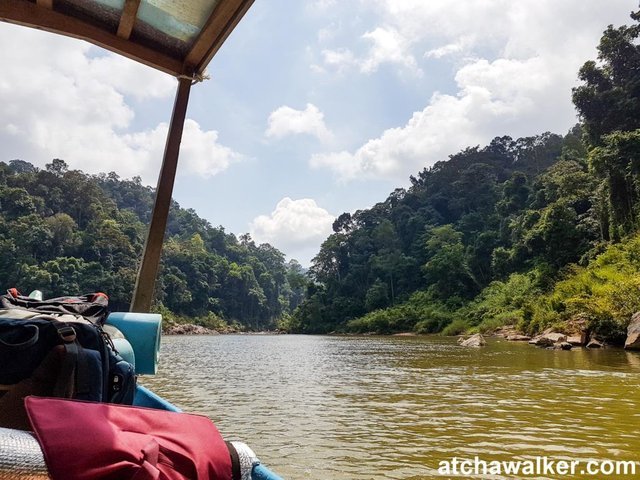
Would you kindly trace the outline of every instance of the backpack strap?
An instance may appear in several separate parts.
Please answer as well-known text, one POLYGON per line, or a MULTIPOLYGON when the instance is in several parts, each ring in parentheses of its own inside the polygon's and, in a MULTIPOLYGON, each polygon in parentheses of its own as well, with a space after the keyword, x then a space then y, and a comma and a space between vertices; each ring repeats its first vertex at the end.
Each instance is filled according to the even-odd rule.
POLYGON ((91 387, 91 380, 84 350, 77 340, 76 331, 71 325, 60 321, 53 317, 43 317, 51 320, 56 329, 65 349, 65 355, 61 367, 59 376, 53 391, 54 396, 62 398, 71 398, 76 394, 80 394, 89 392, 91 387))
POLYGON ((70 398, 73 396, 74 384, 74 374, 78 360, 78 346, 76 340, 76 332, 72 327, 51 317, 52 322, 56 329, 65 349, 65 354, 60 368, 60 372, 56 383, 53 390, 53 395, 62 398, 70 398))

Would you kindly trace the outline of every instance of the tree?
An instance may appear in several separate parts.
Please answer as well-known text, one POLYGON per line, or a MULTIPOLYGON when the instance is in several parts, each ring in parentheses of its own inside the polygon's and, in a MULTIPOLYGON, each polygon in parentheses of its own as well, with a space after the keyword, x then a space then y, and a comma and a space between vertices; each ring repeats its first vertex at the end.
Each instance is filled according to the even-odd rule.
POLYGON ((62 177, 68 170, 68 166, 64 160, 58 159, 53 159, 51 163, 45 165, 46 171, 58 177, 62 177))
POLYGON ((616 131, 632 131, 640 128, 640 46, 637 41, 640 34, 640 12, 635 12, 630 15, 637 24, 615 28, 611 25, 605 31, 598 47, 598 63, 592 60, 585 63, 579 71, 579 79, 584 83, 573 89, 573 101, 584 124, 590 143, 594 146, 602 145, 603 136, 616 131))
POLYGON ((291 259, 285 266, 287 283, 290 289, 289 300, 289 310, 294 311, 302 302, 304 300, 306 287, 308 282, 308 279, 304 272, 303 268, 297 260, 291 259))
POLYGON ((34 202, 34 198, 23 188, 0 187, 0 211, 5 218, 10 220, 36 213, 37 210, 34 202))
POLYGON ((591 151, 589 155, 590 164, 595 172, 606 179, 607 190, 610 209, 609 223, 611 237, 616 240, 637 228, 636 220, 638 212, 637 202, 640 197, 640 129, 627 132, 616 132, 602 137, 602 144, 591 151))
POLYGON ((423 267, 423 271, 432 291, 443 300, 452 297, 470 297, 477 292, 478 285, 468 265, 461 234, 450 225, 432 228, 427 234, 425 249, 429 259, 423 267))
POLYGON ((19 159, 16 159, 9 161, 10 168, 13 173, 18 174, 31 174, 37 172, 37 168, 30 163, 19 159))
MULTIPOLYGON (((45 218, 45 222, 52 234, 52 248, 56 256, 61 256, 66 252, 74 247, 76 242, 77 236, 76 234, 77 226, 74 220, 68 215, 64 213, 59 213, 49 217, 45 218)), ((68 253, 71 254, 70 250, 68 253)))

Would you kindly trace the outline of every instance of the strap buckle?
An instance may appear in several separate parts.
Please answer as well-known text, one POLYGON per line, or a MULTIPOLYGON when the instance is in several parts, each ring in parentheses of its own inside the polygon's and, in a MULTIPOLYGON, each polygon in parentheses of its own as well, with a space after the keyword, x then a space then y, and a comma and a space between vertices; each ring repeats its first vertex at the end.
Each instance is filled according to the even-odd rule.
POLYGON ((71 343, 75 341, 77 337, 75 329, 71 326, 65 325, 58 328, 58 334, 61 339, 66 343, 71 343))

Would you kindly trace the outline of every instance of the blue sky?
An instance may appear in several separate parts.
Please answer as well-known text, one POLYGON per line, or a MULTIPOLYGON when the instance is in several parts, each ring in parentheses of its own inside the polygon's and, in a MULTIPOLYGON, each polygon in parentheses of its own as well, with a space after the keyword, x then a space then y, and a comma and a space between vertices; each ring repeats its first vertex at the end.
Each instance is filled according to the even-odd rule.
MULTIPOLYGON (((486 144, 497 135, 526 136, 549 131, 564 134, 577 120, 569 97, 579 66, 596 55, 595 47, 607 24, 629 24, 629 13, 638 6, 636 0, 305 0, 257 0, 208 67, 211 78, 192 89, 174 198, 212 223, 238 235, 249 231, 257 242, 269 242, 307 266, 339 213, 365 208, 385 199, 394 188, 408 185, 408 176, 466 147, 486 144)), ((176 84, 173 78, 79 41, 0 23, 1 51, 0 110, 0 160, 23 159, 40 166, 57 157, 86 172, 115 171, 124 178, 140 175, 145 183, 155 185, 176 84)))

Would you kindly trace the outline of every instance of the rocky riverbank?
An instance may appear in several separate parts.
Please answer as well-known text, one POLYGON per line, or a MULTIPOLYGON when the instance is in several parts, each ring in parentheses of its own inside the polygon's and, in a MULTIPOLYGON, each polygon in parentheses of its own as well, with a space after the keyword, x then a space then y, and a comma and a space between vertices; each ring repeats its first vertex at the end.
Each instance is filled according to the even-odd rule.
POLYGON ((193 324, 177 324, 168 327, 164 330, 163 334, 168 335, 219 335, 221 332, 193 324))
MULTIPOLYGON (((505 326, 493 332, 491 336, 503 338, 508 341, 525 342, 538 347, 559 350, 570 350, 575 347, 585 347, 591 349, 603 348, 607 345, 604 339, 596 335, 591 334, 586 327, 587 321, 578 319, 567 323, 561 328, 550 328, 535 336, 524 335, 513 326, 505 326)), ((627 337, 623 347, 628 350, 640 350, 640 312, 636 312, 632 317, 627 330, 627 337)), ((480 347, 486 344, 484 337, 478 333, 467 337, 462 335, 457 341, 461 346, 474 347, 480 347)))
POLYGON ((211 329, 195 324, 188 323, 186 324, 179 324, 171 325, 163 329, 163 335, 209 335, 232 334, 250 334, 254 335, 267 334, 285 334, 286 332, 278 330, 274 331, 248 332, 240 331, 233 328, 227 328, 223 330, 217 330, 211 329))

